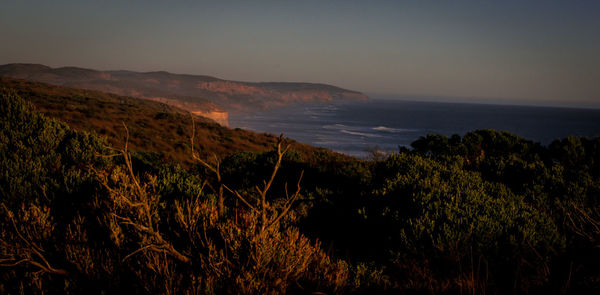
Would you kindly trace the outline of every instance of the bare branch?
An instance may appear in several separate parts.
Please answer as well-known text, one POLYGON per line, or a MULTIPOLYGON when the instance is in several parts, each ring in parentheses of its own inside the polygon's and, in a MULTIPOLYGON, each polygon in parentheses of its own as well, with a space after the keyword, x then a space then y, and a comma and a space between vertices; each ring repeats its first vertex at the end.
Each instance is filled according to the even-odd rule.
POLYGON ((275 220, 270 223, 268 227, 270 227, 277 223, 283 217, 287 214, 289 210, 292 206, 294 201, 296 200, 299 195, 301 188, 300 184, 303 177, 304 171, 302 171, 298 180, 297 185, 297 189, 293 196, 292 197, 288 199, 285 206, 284 205, 284 210, 277 216, 275 220))
POLYGON ((258 212, 258 210, 248 202, 236 191, 231 190, 230 188, 225 185, 223 185, 225 189, 226 189, 231 193, 235 195, 237 197, 245 204, 254 211, 258 212))
MULTIPOLYGON (((42 264, 32 259, 28 258, 24 258, 12 264, 4 264, 1 266, 14 266, 18 265, 22 263, 27 263, 31 265, 35 266, 41 269, 41 271, 49 273, 56 274, 66 275, 67 271, 60 269, 53 268, 42 254, 43 250, 32 242, 27 239, 21 234, 16 225, 13 214, 6 206, 4 203, 2 206, 6 211, 9 218, 17 235, 30 249, 28 249, 41 259, 44 264, 42 264)), ((11 261, 9 259, 4 261, 11 261)))
POLYGON ((153 246, 151 245, 147 245, 139 249, 134 251, 126 256, 122 259, 123 262, 129 258, 134 255, 151 247, 153 246))

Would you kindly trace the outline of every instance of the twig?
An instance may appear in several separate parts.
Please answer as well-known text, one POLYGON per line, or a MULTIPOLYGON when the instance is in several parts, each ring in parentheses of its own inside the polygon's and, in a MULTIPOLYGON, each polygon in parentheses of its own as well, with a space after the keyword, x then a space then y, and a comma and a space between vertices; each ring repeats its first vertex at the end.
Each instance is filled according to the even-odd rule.
MULTIPOLYGON (((274 221, 269 224, 268 228, 269 228, 278 222, 281 218, 287 214, 293 203, 297 198, 299 195, 301 188, 300 184, 303 177, 304 171, 302 171, 298 180, 297 185, 297 189, 293 196, 289 198, 285 206, 284 205, 284 209, 274 221)), ((286 190, 286 195, 287 193, 287 188, 286 190)))
POLYGON ((258 212, 258 210, 248 202, 236 191, 231 190, 230 188, 225 185, 223 185, 225 189, 229 191, 229 192, 233 194, 237 197, 245 204, 254 211, 257 212, 258 212))

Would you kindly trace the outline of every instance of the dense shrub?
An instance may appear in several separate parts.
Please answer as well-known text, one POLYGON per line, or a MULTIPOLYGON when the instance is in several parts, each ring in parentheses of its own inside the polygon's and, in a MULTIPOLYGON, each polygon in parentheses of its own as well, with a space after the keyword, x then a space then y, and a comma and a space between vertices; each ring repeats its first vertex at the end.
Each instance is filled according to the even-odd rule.
POLYGON ((209 294, 214 293, 275 294, 294 291, 305 292, 319 291, 338 292, 356 287, 354 283, 373 275, 362 268, 354 270, 345 262, 331 259, 321 250, 318 242, 310 241, 286 221, 295 215, 279 210, 276 204, 263 203, 264 216, 252 208, 226 208, 222 213, 215 203, 214 193, 204 186, 210 178, 192 174, 176 166, 162 166, 146 154, 136 154, 135 162, 142 165, 146 172, 143 178, 134 170, 132 157, 128 151, 109 157, 102 156, 115 152, 105 148, 105 144, 92 135, 75 132, 62 124, 33 112, 31 106, 12 93, 4 92, 0 104, 2 115, 1 152, 2 159, 0 207, 0 279, 0 293, 120 293, 209 294))
MULTIPOLYGON (((133 151, 113 149, 95 135, 76 131, 64 124, 36 113, 31 105, 12 92, 3 90, 0 94, 0 294, 44 293, 59 294, 103 293, 172 294, 386 293, 588 293, 600 290, 600 160, 600 138, 565 138, 546 147, 506 132, 479 130, 460 136, 426 135, 396 154, 364 161, 320 149, 293 151, 281 136, 271 152, 214 153, 198 139, 195 146, 181 145, 186 154, 193 147, 197 155, 179 155, 186 164, 167 162, 161 150, 133 151)), ((214 140, 231 144, 232 131, 206 123, 214 140)), ((156 120, 169 121, 178 115, 145 110, 156 120)), ((93 113, 115 108, 108 101, 93 113)), ((133 139, 146 133, 138 128, 128 136, 133 139)), ((137 127, 153 125, 141 119, 136 121, 137 127)), ((88 97, 73 97, 83 103, 88 97)))
MULTIPOLYGON (((397 167, 397 173, 386 179, 384 185, 375 191, 375 197, 383 199, 381 207, 366 208, 363 213, 366 219, 379 218, 393 230, 384 231, 384 239, 389 243, 392 259, 401 267, 416 267, 401 265, 416 258, 426 260, 439 268, 422 271, 430 271, 432 277, 441 278, 455 272, 459 276, 474 272, 472 260, 484 262, 494 272, 481 271, 475 275, 484 277, 491 282, 464 282, 484 284, 493 283, 500 287, 518 281, 527 284, 542 284, 547 282, 549 275, 547 271, 551 256, 562 249, 564 243, 551 219, 526 203, 501 184, 485 182, 477 173, 462 170, 459 165, 444 165, 426 158, 413 155, 396 154, 389 157, 387 165, 397 167)), ((444 290, 442 286, 429 286, 436 291, 444 290)), ((459 282, 472 278, 459 277, 454 279, 459 282)))

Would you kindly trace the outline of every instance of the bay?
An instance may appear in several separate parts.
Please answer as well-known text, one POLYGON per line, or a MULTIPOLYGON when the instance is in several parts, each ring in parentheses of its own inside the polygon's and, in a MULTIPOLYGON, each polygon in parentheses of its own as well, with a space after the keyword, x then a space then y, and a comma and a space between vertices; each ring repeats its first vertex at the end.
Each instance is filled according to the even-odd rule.
POLYGON ((354 102, 323 104, 307 104, 295 105, 247 114, 231 114, 230 127, 277 134, 283 133, 287 136, 301 142, 364 158, 374 150, 389 152, 397 151, 400 146, 408 147, 415 140, 430 133, 435 133, 449 136, 455 134, 463 135, 468 132, 478 129, 493 129, 501 131, 508 131, 531 140, 538 141, 545 145, 550 144, 553 140, 570 136, 600 136, 600 109, 590 109, 476 104, 381 100, 374 100, 367 102, 354 102))

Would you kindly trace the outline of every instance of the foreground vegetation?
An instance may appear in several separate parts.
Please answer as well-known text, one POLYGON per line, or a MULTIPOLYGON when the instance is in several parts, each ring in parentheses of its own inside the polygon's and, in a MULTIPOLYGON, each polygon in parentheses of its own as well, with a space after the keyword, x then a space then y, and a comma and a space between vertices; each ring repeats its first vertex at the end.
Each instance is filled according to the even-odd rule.
POLYGON ((600 138, 565 138, 546 147, 505 132, 479 130, 460 136, 429 135, 387 157, 367 161, 345 157, 317 149, 299 151, 284 138, 274 139, 270 151, 220 153, 210 158, 200 149, 199 134, 194 135, 195 143, 183 152, 192 164, 183 165, 128 145, 136 136, 123 126, 121 145, 110 145, 101 136, 77 130, 39 113, 14 91, 3 90, 0 97, 0 294, 45 293, 219 294, 338 293, 592 293, 600 290, 600 138))

